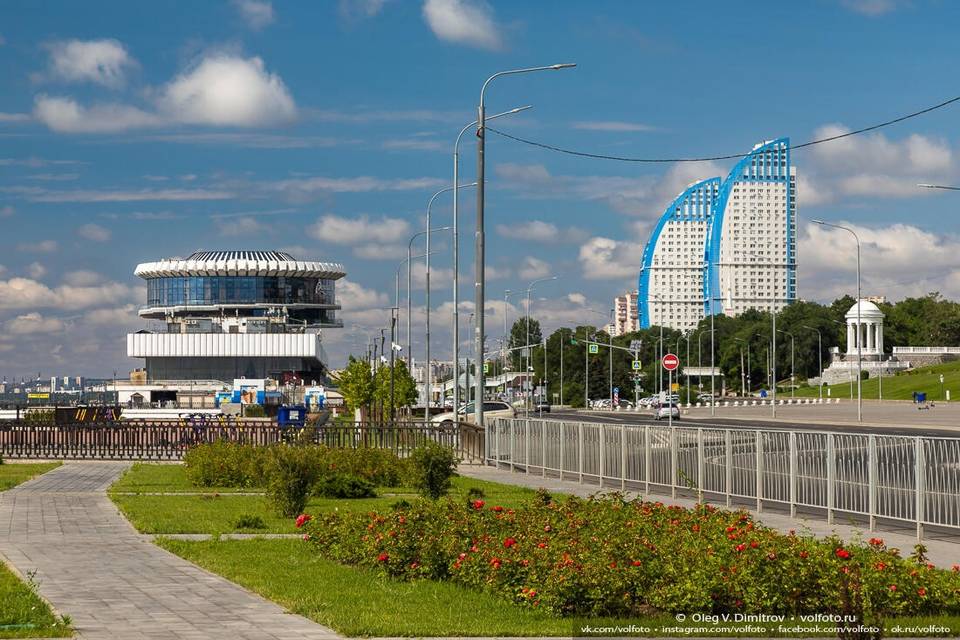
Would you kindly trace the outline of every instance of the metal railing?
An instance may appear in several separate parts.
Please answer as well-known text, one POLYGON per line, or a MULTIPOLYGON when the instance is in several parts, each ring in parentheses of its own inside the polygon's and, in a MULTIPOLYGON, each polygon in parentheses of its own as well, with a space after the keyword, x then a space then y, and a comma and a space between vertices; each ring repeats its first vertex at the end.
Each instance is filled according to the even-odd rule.
POLYGON ((602 488, 688 495, 707 502, 747 504, 761 512, 766 504, 785 507, 795 517, 798 509, 821 511, 831 524, 838 515, 863 519, 872 531, 879 521, 897 522, 915 527, 918 540, 923 538, 925 525, 934 525, 960 534, 960 438, 707 427, 613 424, 530 419, 499 419, 490 421, 487 436, 487 464, 575 481, 596 483, 602 488))
POLYGON ((189 448, 198 444, 226 441, 267 447, 281 442, 311 442, 339 448, 368 448, 388 449, 403 458, 426 441, 434 441, 453 448, 463 462, 483 464, 485 451, 483 431, 472 425, 461 423, 448 426, 419 422, 398 422, 334 423, 317 427, 296 428, 267 423, 246 423, 235 420, 192 419, 173 421, 129 421, 100 423, 36 424, 20 421, 0 423, 0 458, 47 459, 152 460, 180 460, 189 448))

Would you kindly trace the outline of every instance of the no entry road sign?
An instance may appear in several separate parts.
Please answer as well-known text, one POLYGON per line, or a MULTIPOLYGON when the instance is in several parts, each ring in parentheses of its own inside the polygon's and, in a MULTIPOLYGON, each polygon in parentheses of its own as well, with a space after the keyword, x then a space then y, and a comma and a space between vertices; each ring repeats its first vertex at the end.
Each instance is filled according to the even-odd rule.
POLYGON ((676 355, 671 353, 668 353, 663 356, 662 361, 662 365, 665 370, 672 371, 678 368, 680 363, 679 359, 676 355))

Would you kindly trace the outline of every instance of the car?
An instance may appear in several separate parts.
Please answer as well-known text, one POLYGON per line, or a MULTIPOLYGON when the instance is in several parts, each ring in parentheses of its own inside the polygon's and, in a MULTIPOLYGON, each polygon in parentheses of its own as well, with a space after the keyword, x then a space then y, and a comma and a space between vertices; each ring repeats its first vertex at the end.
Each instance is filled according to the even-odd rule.
POLYGON ((656 405, 659 401, 658 396, 649 396, 639 400, 639 405, 646 407, 652 407, 656 405))
POLYGON ((672 420, 680 420, 680 412, 678 406, 674 403, 671 402, 667 403, 659 403, 656 407, 654 413, 654 420, 669 420, 672 416, 672 420))
POLYGON ((546 402, 538 402, 533 406, 533 411, 540 413, 549 413, 551 409, 551 405, 546 402))
POLYGON ((620 398, 618 406, 622 409, 630 409, 634 406, 633 405, 632 401, 625 399, 620 398))
MULTIPOLYGON (((460 422, 475 423, 476 419, 475 402, 471 402, 459 408, 456 413, 452 412, 445 412, 432 417, 431 424, 442 426, 446 428, 452 427, 454 422, 460 422)), ((507 418, 516 418, 516 413, 515 409, 505 402, 486 400, 483 404, 484 419, 507 418)))

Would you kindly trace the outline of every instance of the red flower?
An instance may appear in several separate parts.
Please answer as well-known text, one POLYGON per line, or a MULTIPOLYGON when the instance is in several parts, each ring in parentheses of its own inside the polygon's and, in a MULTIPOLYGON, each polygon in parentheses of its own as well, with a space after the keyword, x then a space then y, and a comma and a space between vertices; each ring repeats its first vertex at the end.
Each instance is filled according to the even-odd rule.
POLYGON ((884 570, 886 567, 885 563, 881 562, 877 562, 875 565, 875 568, 880 571, 884 570))
POLYGON ((727 534, 728 533, 731 533, 735 531, 736 529, 736 528, 732 526, 728 526, 726 529, 727 534))
POLYGON ((536 597, 537 593, 537 591, 533 589, 531 589, 528 593, 528 597, 531 598, 532 598, 536 597))
POLYGON ((836 556, 841 559, 849 559, 851 555, 850 552, 842 548, 838 548, 835 552, 836 556))
POLYGON ((612 568, 612 569, 617 567, 617 563, 614 561, 610 563, 609 567, 612 568))
POLYGON ((926 597, 927 592, 925 588, 922 587, 917 590, 918 595, 922 597, 926 597))
POLYGON ((312 519, 311 515, 306 514, 302 514, 297 517, 295 522, 296 528, 301 528, 304 524, 312 519))
POLYGON ((892 591, 892 592, 897 590, 897 586, 896 584, 892 584, 889 586, 889 590, 892 591))
POLYGON ((883 539, 877 538, 873 537, 875 538, 871 538, 868 542, 872 546, 878 547, 883 546, 884 542, 883 539))
POLYGON ((475 510, 479 510, 483 508, 485 504, 486 503, 482 500, 477 500, 473 501, 472 506, 475 510))
POLYGON ((694 532, 699 532, 700 530, 700 526, 696 524, 694 524, 693 526, 692 524, 691 530, 694 532))
POLYGON ((750 543, 750 547, 753 548, 757 548, 759 545, 760 544, 756 541, 751 541, 750 543))
POLYGON ((388 561, 390 556, 386 553, 381 553, 380 555, 379 553, 377 560, 382 563, 388 561))
POLYGON ((502 561, 498 558, 492 558, 489 563, 494 569, 498 569, 502 566, 502 561))
POLYGON ((807 551, 802 551, 798 554, 801 559, 805 559, 808 558, 809 555, 807 551))
POLYGON ((542 549, 547 547, 546 543, 541 542, 536 546, 541 549, 542 549))
POLYGON ((960 572, 960 564, 955 564, 952 566, 952 570, 955 572, 960 572))
POLYGON ((746 545, 741 543, 736 546, 735 549, 737 552, 741 552, 745 550, 746 549, 746 545))
POLYGON ((637 560, 635 560, 631 563, 633 567, 638 567, 642 565, 641 561, 637 560))
POLYGON ((517 541, 513 538, 509 537, 504 540, 503 544, 504 548, 511 548, 511 547, 516 545, 517 541))
POLYGON ((492 506, 492 510, 496 512, 501 512, 503 511, 503 507, 498 505, 493 507, 492 506))

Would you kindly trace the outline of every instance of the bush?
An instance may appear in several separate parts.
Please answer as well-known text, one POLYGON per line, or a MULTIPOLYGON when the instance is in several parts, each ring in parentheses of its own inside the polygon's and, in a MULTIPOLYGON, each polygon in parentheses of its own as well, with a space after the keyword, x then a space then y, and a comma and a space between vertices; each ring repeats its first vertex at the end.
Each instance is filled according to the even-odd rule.
POLYGON ((352 475, 340 473, 323 476, 317 483, 313 493, 325 497, 343 499, 376 497, 375 486, 365 479, 352 475))
POLYGON ((250 404, 248 405, 244 405, 242 412, 244 417, 253 418, 259 418, 268 417, 265 409, 262 405, 254 404, 250 404))
POLYGON ((906 559, 879 539, 848 544, 834 537, 819 540, 811 536, 786 535, 754 523, 745 512, 721 511, 705 504, 688 509, 610 495, 583 500, 573 497, 545 503, 542 495, 516 511, 495 505, 465 504, 458 500, 420 501, 409 507, 381 513, 329 512, 308 524, 309 543, 325 558, 375 569, 387 576, 402 579, 439 579, 494 593, 505 600, 567 616, 644 616, 695 611, 714 614, 848 615, 868 625, 890 616, 960 615, 960 566, 948 572, 927 564, 921 550, 906 559))
POLYGON ((266 524, 260 516, 244 514, 237 518, 237 519, 234 523, 234 529, 250 529, 261 530, 266 528, 266 524))
POLYGON ((424 496, 435 500, 448 492, 451 485, 451 479, 455 474, 457 461, 453 448, 445 447, 433 441, 429 441, 414 450, 411 456, 412 467, 411 472, 414 487, 424 496))
POLYGON ((278 445, 268 449, 267 459, 265 468, 266 476, 266 494, 274 509, 280 516, 293 517, 303 512, 311 487, 317 482, 319 467, 313 448, 278 445))
POLYGON ((393 452, 385 449, 366 448, 346 449, 331 448, 323 447, 323 461, 327 471, 352 475, 362 478, 378 486, 399 486, 409 474, 409 463, 401 459, 393 452))
POLYGON ((263 486, 265 479, 264 466, 266 462, 268 449, 224 441, 218 441, 192 447, 184 454, 184 466, 187 477, 194 486, 253 487, 263 486))

